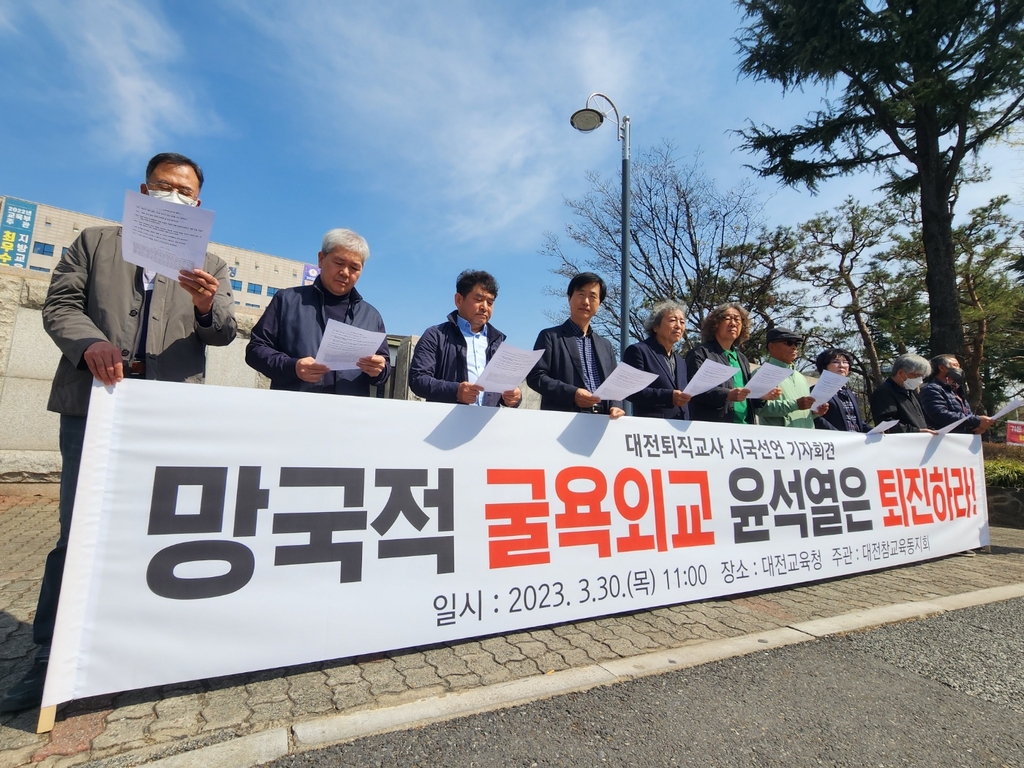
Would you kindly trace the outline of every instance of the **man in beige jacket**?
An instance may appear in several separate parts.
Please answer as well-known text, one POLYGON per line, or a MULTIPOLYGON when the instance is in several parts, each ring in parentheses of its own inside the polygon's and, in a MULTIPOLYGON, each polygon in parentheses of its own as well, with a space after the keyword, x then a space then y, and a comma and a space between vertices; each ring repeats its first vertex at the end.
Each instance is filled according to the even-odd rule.
MULTIPOLYGON (((46 563, 33 628, 33 638, 38 648, 33 666, 0 703, 0 712, 14 712, 40 705, 57 609, 93 378, 111 387, 126 377, 202 383, 205 375, 206 347, 228 345, 237 334, 227 266, 219 257, 207 253, 204 269, 180 272, 177 282, 124 261, 121 253, 121 226, 86 227, 56 265, 42 312, 44 327, 62 353, 52 385, 48 409, 60 413, 60 446, 63 462, 60 493, 60 536, 46 563)), ((140 192, 177 203, 198 206, 203 177, 201 167, 183 155, 163 152, 150 160, 140 192)))

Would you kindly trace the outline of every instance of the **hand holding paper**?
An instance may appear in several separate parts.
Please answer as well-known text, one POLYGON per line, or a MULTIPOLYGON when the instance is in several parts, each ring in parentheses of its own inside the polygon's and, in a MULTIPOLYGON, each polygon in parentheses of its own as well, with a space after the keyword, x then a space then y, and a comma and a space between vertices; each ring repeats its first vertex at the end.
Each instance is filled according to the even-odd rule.
POLYGON ((372 332, 330 319, 327 323, 321 343, 315 358, 316 363, 327 366, 330 371, 359 369, 358 363, 360 359, 375 355, 386 335, 382 332, 372 332))
POLYGON ((749 392, 748 397, 757 399, 765 396, 777 387, 794 373, 793 369, 771 364, 764 364, 758 368, 746 385, 749 392))
POLYGON ((536 364, 543 354, 543 350, 523 350, 503 342, 498 348, 474 384, 488 392, 505 392, 516 389, 536 364))
POLYGON ((706 359, 695 374, 688 382, 683 392, 691 396, 698 395, 713 389, 734 376, 737 369, 710 359, 706 359))
POLYGON ((126 262, 140 266, 177 281, 181 271, 192 272, 205 263, 205 257, 214 218, 213 211, 169 202, 133 191, 126 192, 122 221, 122 256, 126 262))
POLYGON ((826 370, 821 372, 818 382, 815 386, 811 393, 813 400, 810 410, 814 411, 824 403, 827 403, 848 381, 848 377, 840 375, 830 371, 826 370))

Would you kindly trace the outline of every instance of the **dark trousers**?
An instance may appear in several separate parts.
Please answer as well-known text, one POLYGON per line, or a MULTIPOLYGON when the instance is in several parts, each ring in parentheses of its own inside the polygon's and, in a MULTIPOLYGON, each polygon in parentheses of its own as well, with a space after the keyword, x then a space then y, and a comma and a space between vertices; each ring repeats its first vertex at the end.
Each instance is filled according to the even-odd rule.
POLYGON ((58 541, 47 557, 33 627, 33 638, 35 643, 41 646, 49 646, 52 642, 55 621, 65 562, 66 551, 69 535, 86 425, 86 416, 61 415, 59 440, 62 459, 59 508, 60 530, 58 541))

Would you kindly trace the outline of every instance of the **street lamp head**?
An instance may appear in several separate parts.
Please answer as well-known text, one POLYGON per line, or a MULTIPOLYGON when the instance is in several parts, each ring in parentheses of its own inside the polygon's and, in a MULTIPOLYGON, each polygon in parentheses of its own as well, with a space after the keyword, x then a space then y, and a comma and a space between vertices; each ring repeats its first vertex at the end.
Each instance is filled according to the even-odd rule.
POLYGON ((583 132, 590 132, 596 129, 602 125, 604 121, 604 114, 590 107, 586 107, 573 113, 570 119, 571 125, 577 130, 583 132))

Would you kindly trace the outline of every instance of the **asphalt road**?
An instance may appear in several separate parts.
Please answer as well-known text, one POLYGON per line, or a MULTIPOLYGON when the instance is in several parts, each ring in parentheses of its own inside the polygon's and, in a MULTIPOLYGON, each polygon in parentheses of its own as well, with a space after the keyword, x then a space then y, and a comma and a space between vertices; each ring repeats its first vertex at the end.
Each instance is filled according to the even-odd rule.
POLYGON ((274 761, 274 768, 325 766, 462 766, 543 768, 549 766, 859 766, 1024 766, 1024 598, 947 613, 934 618, 797 645, 417 729, 387 734, 274 761))

